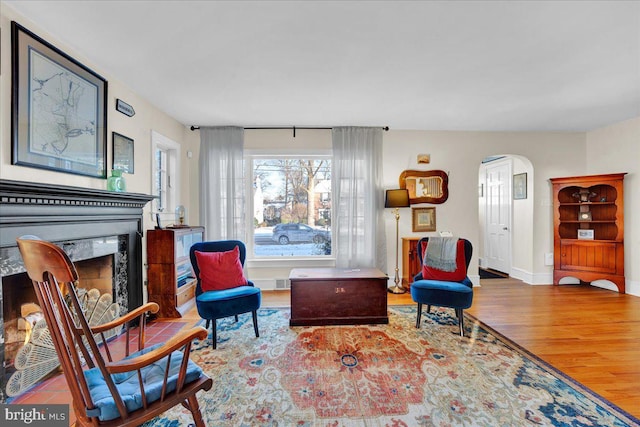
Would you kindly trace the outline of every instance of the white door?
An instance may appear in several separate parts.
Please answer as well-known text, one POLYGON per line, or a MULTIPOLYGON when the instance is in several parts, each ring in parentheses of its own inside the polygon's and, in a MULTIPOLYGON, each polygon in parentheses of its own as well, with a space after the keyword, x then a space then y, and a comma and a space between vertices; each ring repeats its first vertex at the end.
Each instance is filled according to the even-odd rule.
POLYGON ((486 169, 486 186, 487 190, 486 205, 486 267, 506 273, 510 273, 511 259, 511 169, 511 161, 503 161, 489 164, 486 169))

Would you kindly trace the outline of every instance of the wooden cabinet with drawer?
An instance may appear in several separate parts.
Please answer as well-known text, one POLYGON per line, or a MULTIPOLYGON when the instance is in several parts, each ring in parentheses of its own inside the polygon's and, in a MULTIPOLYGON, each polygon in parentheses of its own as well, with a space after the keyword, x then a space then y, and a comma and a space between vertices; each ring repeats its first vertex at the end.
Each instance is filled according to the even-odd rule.
POLYGON ((192 244, 203 241, 204 233, 204 227, 186 227, 182 228, 174 228, 147 230, 148 289, 149 301, 158 303, 160 307, 157 317, 179 318, 195 304, 195 291, 196 281, 189 257, 189 250, 192 244))

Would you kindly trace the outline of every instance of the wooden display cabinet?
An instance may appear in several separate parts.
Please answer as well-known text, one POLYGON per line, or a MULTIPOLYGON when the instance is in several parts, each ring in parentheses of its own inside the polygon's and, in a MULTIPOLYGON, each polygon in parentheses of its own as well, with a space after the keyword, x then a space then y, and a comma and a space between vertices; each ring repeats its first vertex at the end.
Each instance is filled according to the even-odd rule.
POLYGON ((195 243, 203 241, 204 235, 204 227, 195 226, 195 227, 156 229, 147 231, 148 293, 149 301, 158 303, 160 307, 157 317, 166 318, 180 318, 195 304, 195 294, 196 280, 189 257, 190 247, 195 243))
POLYGON ((417 252, 417 243, 423 237, 402 237, 402 287, 408 290, 410 289, 410 285, 413 281, 414 276, 421 271, 421 266, 420 259, 417 252))
POLYGON ((624 262, 624 220, 623 181, 625 173, 557 178, 550 179, 553 186, 554 222, 554 284, 558 284, 563 277, 573 277, 585 282, 603 279, 613 282, 621 293, 625 293, 624 262))

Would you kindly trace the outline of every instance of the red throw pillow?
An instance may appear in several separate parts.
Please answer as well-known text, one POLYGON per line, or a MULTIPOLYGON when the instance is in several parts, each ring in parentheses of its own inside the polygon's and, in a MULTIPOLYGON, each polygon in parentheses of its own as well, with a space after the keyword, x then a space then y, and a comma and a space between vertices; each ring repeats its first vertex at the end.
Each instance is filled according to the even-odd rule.
POLYGON ((233 250, 222 252, 205 252, 195 251, 197 263, 200 270, 201 287, 203 291, 220 290, 232 288, 240 286, 247 285, 247 279, 245 278, 239 256, 239 249, 237 245, 233 250))
POLYGON ((422 260, 423 258, 422 274, 424 279, 448 281, 461 281, 465 279, 467 275, 467 269, 465 257, 464 240, 459 239, 457 243, 456 254, 456 270, 451 272, 441 270, 431 267, 425 266, 424 263, 428 242, 422 249, 422 260))

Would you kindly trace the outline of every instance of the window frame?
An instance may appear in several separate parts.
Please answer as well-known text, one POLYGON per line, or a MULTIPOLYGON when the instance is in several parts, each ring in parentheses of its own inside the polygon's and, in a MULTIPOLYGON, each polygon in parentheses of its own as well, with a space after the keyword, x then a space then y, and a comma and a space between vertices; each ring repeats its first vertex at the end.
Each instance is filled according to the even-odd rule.
MULTIPOLYGON (((245 181, 246 207, 246 227, 247 231, 246 242, 247 250, 246 261, 247 267, 335 267, 335 240, 332 226, 332 250, 330 255, 290 256, 255 256, 253 214, 254 210, 253 199, 253 163, 255 159, 323 159, 330 160, 333 169, 333 155, 332 150, 320 149, 298 150, 255 149, 244 151, 245 170, 250 171, 250 178, 245 181)), ((331 209, 332 219, 334 214, 333 205, 331 209)))
POLYGON ((180 144, 161 134, 152 130, 151 135, 151 193, 155 196, 161 196, 157 194, 156 179, 158 172, 156 161, 156 151, 161 150, 166 153, 167 167, 167 177, 166 208, 162 210, 158 210, 158 204, 156 200, 152 201, 151 211, 152 217, 159 213, 163 220, 172 220, 175 216, 175 209, 180 203, 179 199, 180 177, 180 155, 181 148, 180 144))

